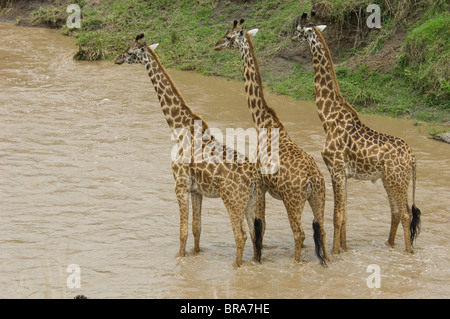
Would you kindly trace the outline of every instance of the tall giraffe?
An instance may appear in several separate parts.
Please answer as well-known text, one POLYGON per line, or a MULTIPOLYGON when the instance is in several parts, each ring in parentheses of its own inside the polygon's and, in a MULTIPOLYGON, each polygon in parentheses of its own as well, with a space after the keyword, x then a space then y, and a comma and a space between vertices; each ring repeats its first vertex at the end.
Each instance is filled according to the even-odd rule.
MULTIPOLYGON (((295 243, 295 261, 300 262, 301 250, 305 236, 301 223, 301 216, 306 201, 310 203, 314 216, 313 225, 316 254, 324 267, 328 258, 325 243, 324 219, 325 197, 325 185, 323 176, 313 158, 307 154, 293 142, 273 109, 268 106, 264 97, 261 77, 258 64, 251 39, 258 30, 254 29, 247 32, 241 27, 244 21, 242 18, 240 22, 234 21, 233 28, 226 33, 215 45, 215 50, 239 48, 243 64, 248 105, 254 125, 259 129, 263 128, 272 130, 274 128, 278 129, 279 167, 277 172, 270 174, 262 174, 263 188, 263 195, 267 191, 275 198, 283 201, 287 212, 295 243)), ((264 159, 257 162, 264 167, 264 159)))
POLYGON ((321 33, 325 26, 321 25, 315 26, 307 19, 307 14, 303 13, 295 35, 291 40, 296 41, 307 40, 311 51, 315 74, 315 101, 319 116, 326 134, 326 141, 322 153, 323 158, 331 175, 334 194, 334 232, 333 253, 339 253, 340 247, 346 251, 346 224, 347 220, 346 203, 346 185, 348 178, 375 181, 381 178, 389 200, 391 211, 391 226, 387 243, 392 247, 400 220, 404 230, 406 252, 413 252, 413 243, 420 230, 420 211, 415 205, 416 167, 415 155, 405 141, 399 138, 377 132, 363 124, 356 111, 342 96, 338 85, 330 52, 321 33), (408 187, 412 176, 412 196, 413 204, 411 209, 408 204, 408 187))
POLYGON ((185 129, 184 133, 179 131, 179 142, 188 147, 185 149, 194 150, 187 155, 180 147, 177 157, 172 163, 173 174, 175 181, 175 191, 180 211, 180 243, 179 256, 184 256, 188 231, 189 195, 191 196, 193 214, 192 229, 194 237, 194 251, 200 251, 201 216, 202 196, 222 199, 229 213, 236 244, 236 265, 241 266, 246 237, 246 232, 243 219, 245 214, 253 243, 255 258, 260 261, 261 255, 261 218, 263 206, 259 205, 262 201, 260 189, 260 175, 256 164, 251 162, 243 155, 226 147, 215 139, 211 134, 207 124, 189 108, 154 51, 157 45, 148 46, 143 40, 144 34, 139 34, 136 38, 135 42, 116 58, 115 63, 144 64, 159 99, 166 121, 172 131, 185 129), (185 136, 195 137, 186 142, 185 136))

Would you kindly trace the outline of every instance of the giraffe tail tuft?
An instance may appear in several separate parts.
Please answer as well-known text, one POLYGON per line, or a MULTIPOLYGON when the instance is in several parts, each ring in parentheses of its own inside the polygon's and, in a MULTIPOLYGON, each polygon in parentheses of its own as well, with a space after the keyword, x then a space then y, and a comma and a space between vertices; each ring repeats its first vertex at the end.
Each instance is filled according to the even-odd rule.
POLYGON ((413 245, 415 239, 416 239, 420 232, 421 224, 421 218, 420 220, 421 214, 421 212, 413 203, 412 208, 412 219, 410 225, 410 233, 411 245, 413 245))
POLYGON ((254 222, 255 238, 255 242, 257 253, 257 259, 260 264, 261 261, 262 241, 262 235, 263 227, 261 219, 257 218, 255 218, 254 222))
POLYGON ((414 240, 416 239, 420 232, 421 224, 421 212, 415 205, 415 200, 416 178, 416 162, 415 157, 413 157, 412 162, 412 190, 413 202, 411 210, 412 210, 412 217, 410 225, 410 236, 411 244, 413 247, 414 240))
POLYGON ((324 243, 322 243, 321 236, 321 228, 319 222, 313 222, 312 227, 313 225, 313 231, 314 231, 313 235, 315 246, 315 250, 316 254, 319 259, 322 266, 327 267, 328 267, 324 257, 324 249, 323 247, 324 243))

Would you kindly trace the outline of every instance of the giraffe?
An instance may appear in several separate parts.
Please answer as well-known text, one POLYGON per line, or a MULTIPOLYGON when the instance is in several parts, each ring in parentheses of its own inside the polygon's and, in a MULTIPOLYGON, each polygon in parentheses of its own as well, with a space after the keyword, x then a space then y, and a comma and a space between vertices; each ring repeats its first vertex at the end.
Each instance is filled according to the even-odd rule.
MULTIPOLYGON (((366 126, 360 119, 356 110, 343 98, 338 85, 330 52, 321 33, 326 26, 322 25, 314 26, 307 17, 307 13, 303 13, 292 41, 307 40, 312 56, 315 74, 315 102, 326 136, 326 141, 322 152, 322 156, 331 176, 334 195, 334 215, 333 219, 334 227, 333 253, 339 253, 341 248, 346 251, 346 232, 347 214, 346 209, 347 179, 370 180, 375 183, 380 177, 387 194, 391 211, 391 225, 387 244, 393 246, 398 226, 401 221, 404 230, 405 246, 406 251, 412 253, 414 241, 420 231, 420 211, 415 205, 416 167, 416 161, 414 153, 405 141, 399 138, 378 132, 366 126), (412 176, 412 208, 408 204, 408 187, 412 176)), ((315 15, 313 11, 310 17, 314 19, 315 15)))
MULTIPOLYGON (((300 262, 301 251, 305 235, 301 223, 301 217, 304 206, 307 200, 314 214, 313 224, 315 248, 316 254, 322 265, 326 266, 328 258, 325 242, 326 235, 323 227, 325 203, 325 184, 323 176, 313 158, 296 145, 289 136, 284 126, 273 109, 268 106, 264 97, 261 77, 251 38, 259 30, 255 29, 248 31, 244 30, 242 26, 245 20, 241 19, 239 23, 235 20, 232 28, 215 44, 215 50, 219 51, 223 49, 239 49, 243 65, 248 106, 255 128, 278 129, 279 166, 278 171, 272 174, 262 174, 262 191, 265 201, 265 194, 267 190, 271 196, 283 202, 287 211, 289 222, 294 235, 295 248, 294 261, 300 262)), ((264 167, 264 159, 257 162, 264 167)))
POLYGON ((154 50, 158 44, 148 46, 143 39, 145 34, 141 33, 136 37, 135 42, 116 58, 115 63, 143 64, 146 68, 159 100, 163 112, 170 129, 175 130, 185 130, 183 134, 179 133, 179 142, 185 142, 184 137, 189 136, 194 137, 186 142, 190 149, 194 151, 186 155, 181 148, 172 163, 172 169, 175 182, 175 190, 180 212, 180 243, 179 256, 185 256, 186 244, 188 233, 189 195, 192 200, 192 230, 194 237, 194 251, 200 251, 201 218, 202 199, 205 197, 222 199, 229 214, 236 244, 236 265, 241 267, 244 247, 247 236, 244 224, 244 215, 247 221, 253 243, 255 257, 259 262, 261 258, 261 227, 260 216, 261 212, 260 175, 255 163, 250 162, 244 155, 226 147, 215 139, 204 120, 189 108, 160 61, 154 50), (200 137, 196 141, 194 134, 200 137))

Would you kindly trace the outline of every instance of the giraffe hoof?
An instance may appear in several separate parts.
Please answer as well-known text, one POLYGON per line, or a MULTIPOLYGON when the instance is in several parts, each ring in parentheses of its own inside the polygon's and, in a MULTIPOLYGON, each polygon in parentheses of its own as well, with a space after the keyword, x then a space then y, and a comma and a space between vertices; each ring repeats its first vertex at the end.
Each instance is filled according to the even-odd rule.
POLYGON ((385 243, 386 245, 392 248, 394 248, 395 244, 394 242, 389 242, 389 241, 388 239, 385 243))

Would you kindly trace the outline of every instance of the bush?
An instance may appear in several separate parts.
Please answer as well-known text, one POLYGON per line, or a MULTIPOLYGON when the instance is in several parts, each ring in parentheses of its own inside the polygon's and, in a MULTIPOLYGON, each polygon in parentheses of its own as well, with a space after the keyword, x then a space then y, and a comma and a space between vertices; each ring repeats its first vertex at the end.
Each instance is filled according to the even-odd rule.
POLYGON ((414 86, 423 93, 430 95, 434 98, 438 96, 441 98, 450 98, 448 84, 450 81, 450 69, 447 67, 450 59, 450 30, 448 27, 450 24, 450 14, 447 12, 437 14, 423 23, 420 23, 407 35, 404 46, 404 52, 400 60, 400 66, 404 68, 405 72, 411 80, 414 86))

